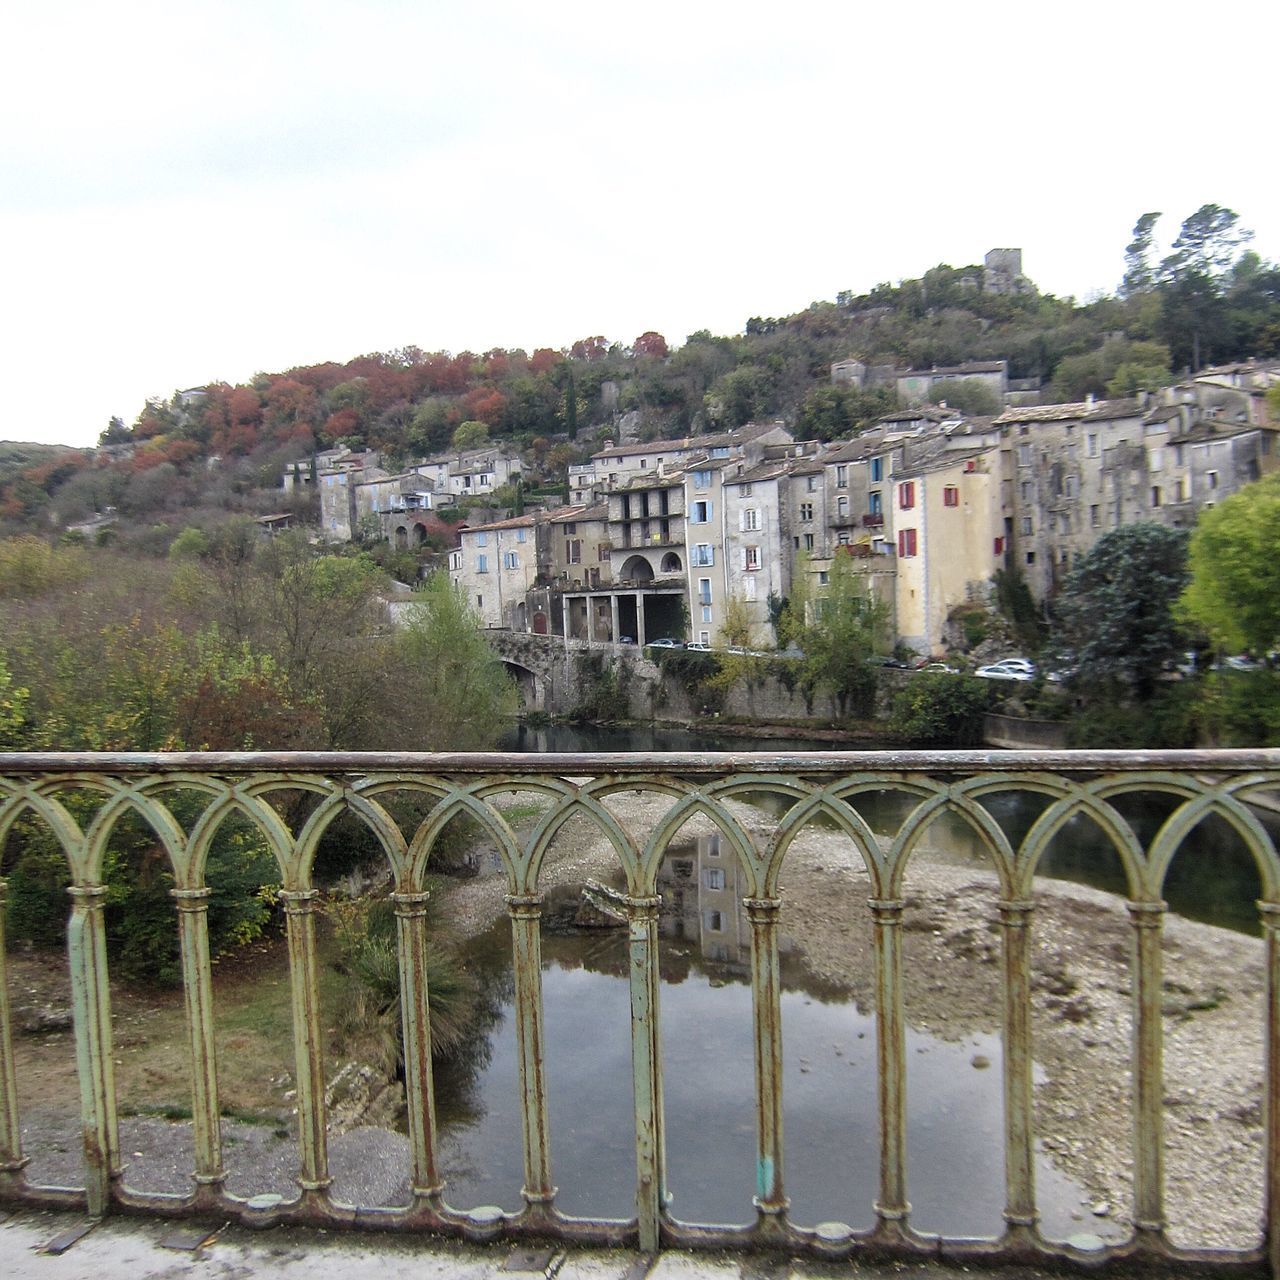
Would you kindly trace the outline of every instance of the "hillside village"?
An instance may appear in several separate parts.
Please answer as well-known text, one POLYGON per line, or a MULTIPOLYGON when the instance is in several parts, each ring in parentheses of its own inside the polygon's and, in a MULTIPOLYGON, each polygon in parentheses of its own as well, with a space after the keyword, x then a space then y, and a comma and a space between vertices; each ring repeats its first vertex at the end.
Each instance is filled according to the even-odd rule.
MULTIPOLYGON (((869 590, 889 605, 894 636, 918 655, 942 656, 953 642, 956 609, 989 600, 996 571, 1017 571, 1038 600, 1050 597, 1079 558, 1110 529, 1142 520, 1189 528, 1198 513, 1275 467, 1277 424, 1268 418, 1266 391, 1280 382, 1280 361, 1225 365, 1136 397, 1043 404, 1033 390, 1010 385, 1006 361, 893 372, 900 408, 853 439, 826 443, 798 438, 782 421, 749 423, 733 430, 678 439, 610 444, 568 468, 568 500, 449 525, 439 515, 461 498, 482 498, 520 479, 520 455, 499 445, 421 460, 392 475, 379 468, 377 454, 335 450, 317 457, 314 473, 295 466, 283 476, 284 488, 317 484, 322 538, 340 543, 374 531, 393 547, 414 548, 445 531, 453 538, 448 572, 486 626, 604 644, 647 644, 663 638, 722 647, 730 601, 748 621, 750 646, 772 648, 777 607, 807 574, 806 599, 821 597, 836 556, 846 556, 869 590), (999 414, 969 416, 927 398, 952 382, 983 382, 1005 406, 999 414)), ((869 376, 859 360, 843 360, 830 367, 835 386, 869 376)))

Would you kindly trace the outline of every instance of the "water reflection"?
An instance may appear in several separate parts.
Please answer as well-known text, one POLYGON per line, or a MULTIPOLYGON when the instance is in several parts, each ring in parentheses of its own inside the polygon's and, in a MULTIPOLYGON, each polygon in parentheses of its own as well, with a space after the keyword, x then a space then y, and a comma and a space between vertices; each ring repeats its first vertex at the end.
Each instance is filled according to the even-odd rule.
MULTIPOLYGON (((750 966, 751 927, 741 900, 749 893, 745 873, 717 834, 672 845, 657 878, 664 902, 659 924, 664 1086, 672 1212, 686 1221, 747 1222, 754 1217, 755 1114, 750 966)), ((635 1163, 632 1116, 628 963, 625 929, 575 929, 543 938, 549 1119, 558 1206, 570 1214, 626 1218, 634 1213, 635 1163)), ((802 940, 783 935, 784 1092, 788 1190, 797 1222, 841 1221, 870 1226, 877 1188, 878 1126, 875 1109, 875 1020, 846 989, 810 972, 802 940)), ((913 1097, 908 1134, 912 1199, 927 1207, 925 1228, 952 1234, 1000 1231, 1003 1181, 1002 1101, 999 1071, 974 1070, 974 1057, 1000 1053, 996 1034, 973 1034, 951 1043, 914 1029, 908 1033, 913 1097)), ((449 1202, 460 1207, 489 1202, 519 1208, 519 1114, 513 1008, 507 995, 467 1096, 473 1104, 466 1114, 439 1106, 445 1136, 449 1202)), ((1047 1221, 1063 1223, 1084 1197, 1043 1160, 1038 1173, 1047 1221)), ((476 943, 488 966, 509 966, 509 927, 502 921, 476 943)))

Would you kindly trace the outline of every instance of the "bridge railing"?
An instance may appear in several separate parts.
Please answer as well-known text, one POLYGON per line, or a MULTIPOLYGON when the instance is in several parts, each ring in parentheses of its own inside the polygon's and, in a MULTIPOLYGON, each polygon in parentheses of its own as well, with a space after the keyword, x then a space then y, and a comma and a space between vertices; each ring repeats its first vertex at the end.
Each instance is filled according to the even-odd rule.
POLYGON ((94 1216, 121 1208, 171 1215, 218 1212, 251 1223, 293 1222, 444 1231, 479 1238, 534 1235, 603 1243, 769 1246, 840 1257, 868 1249, 911 1255, 1098 1260, 1105 1255, 1249 1265, 1276 1251, 1280 1205, 1280 859, 1260 815, 1280 795, 1280 751, 1247 752, 922 752, 518 755, 488 754, 13 754, 0 758, 0 850, 20 817, 45 823, 67 856, 70 901, 67 940, 84 1145, 83 1188, 37 1186, 26 1175, 4 946, 0 945, 0 1197, 19 1203, 84 1206, 94 1216), (1227 822, 1257 864, 1266 970, 1263 1243, 1238 1250, 1176 1248, 1166 1234, 1164 1183, 1161 931, 1166 873, 1187 834, 1212 814, 1227 822), (1099 1250, 1050 1241, 1040 1233, 1035 1180, 1031 955, 1038 862, 1056 835, 1077 815, 1086 815, 1123 866, 1131 926, 1133 1165, 1130 1239, 1099 1250), (911 1225, 906 1153, 907 1037, 903 974, 903 879, 927 827, 946 811, 965 822, 989 857, 998 885, 1003 1061, 1004 1231, 986 1242, 918 1235, 911 1225), (836 826, 866 870, 874 954, 879 1168, 872 1229, 793 1223, 784 1175, 781 990, 779 951, 780 876, 793 840, 818 819, 836 826), (683 1223, 670 1214, 659 1020, 659 864, 678 831, 694 816, 712 824, 740 863, 749 926, 755 1081, 755 1221, 748 1227, 683 1223), (582 815, 610 842, 625 880, 636 1174, 635 1216, 624 1223, 568 1217, 557 1209, 547 1102, 540 929, 543 860, 567 822, 582 815), (441 1173, 433 1094, 426 878, 437 836, 459 815, 480 824, 501 854, 513 951, 523 1159, 523 1210, 451 1207, 441 1173), (318 980, 316 851, 328 827, 343 813, 363 821, 384 850, 393 875, 413 1203, 398 1209, 340 1203, 331 1192, 318 980), (234 815, 256 825, 278 862, 289 959, 297 1113, 298 1192, 293 1197, 239 1198, 226 1190, 209 943, 206 860, 219 826, 234 815), (147 1195, 127 1185, 122 1172, 104 912, 106 854, 114 828, 128 814, 147 822, 170 860, 185 997, 195 1166, 187 1195, 147 1195), (1040 796, 1040 813, 1016 845, 992 814, 991 799, 1017 790, 1040 796), (860 811, 860 799, 890 789, 914 798, 890 839, 877 834, 860 811), (1169 814, 1145 843, 1124 816, 1126 799, 1139 792, 1165 796, 1169 814), (665 807, 645 831, 632 830, 610 809, 610 798, 644 792, 665 807), (539 795, 542 816, 518 838, 496 801, 513 793, 539 795), (737 801, 762 795, 780 797, 782 814, 765 837, 742 819, 737 801), (402 831, 390 812, 398 795, 430 800, 429 816, 414 831, 402 831), (205 798, 197 818, 178 821, 171 801, 193 792, 205 798), (305 817, 290 825, 281 797, 310 794, 305 817))

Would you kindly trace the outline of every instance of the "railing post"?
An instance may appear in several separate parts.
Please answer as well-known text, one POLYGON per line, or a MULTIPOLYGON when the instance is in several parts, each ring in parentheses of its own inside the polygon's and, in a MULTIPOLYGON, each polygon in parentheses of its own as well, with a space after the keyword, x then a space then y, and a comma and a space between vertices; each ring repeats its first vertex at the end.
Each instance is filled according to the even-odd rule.
POLYGON ((103 913, 106 886, 68 886, 73 906, 66 934, 72 991, 77 1067, 80 1086, 87 1203, 88 1213, 94 1217, 103 1217, 109 1206, 113 1184, 121 1177, 118 1123, 115 1102, 110 1005, 103 913))
POLYGON ((207 916, 210 888, 171 889, 177 909, 185 1001, 192 1069, 192 1107, 195 1162, 194 1178, 198 1198, 210 1198, 212 1194, 204 1188, 221 1186, 226 1176, 222 1163, 213 1002, 207 916))
POLYGON ((427 960, 427 935, 426 922, 428 894, 395 892, 392 896, 397 922, 406 1095, 413 1164, 412 1191, 416 1198, 437 1201, 443 1189, 443 1182, 438 1172, 435 1144, 435 1123, 427 960))
POLYGON ((544 1074, 544 1046, 540 930, 542 894, 506 896, 513 934, 514 980, 517 1019, 516 1024, 522 1095, 522 1109, 525 1179, 522 1195, 534 1216, 542 1216, 554 1198, 556 1190, 551 1181, 546 1093, 544 1074))
POLYGON ((626 901, 629 936, 629 972, 637 1179, 636 1202, 640 1250, 647 1253, 657 1252, 660 1241, 660 1221, 667 1202, 666 1171, 660 1037, 657 923, 661 897, 628 897, 626 901))
POLYGON ((906 1091, 905 1030, 902 1000, 901 961, 901 926, 904 904, 901 900, 869 899, 874 925, 876 973, 878 1078, 880 1121, 880 1193, 874 1207, 879 1220, 878 1233, 897 1239, 904 1235, 911 1207, 906 1198, 906 1091))
POLYGON ((331 1182, 328 1170, 324 1070, 318 988, 315 934, 315 911, 318 889, 280 890, 286 916, 294 1038, 297 1106, 301 1167, 297 1180, 305 1200, 320 1197, 331 1182))
POLYGON ((1133 983, 1134 1092, 1135 1128, 1134 1228, 1137 1236, 1162 1240, 1165 1227, 1164 1206, 1163 1052, 1162 930, 1164 902, 1128 902, 1135 938, 1136 971, 1133 983))
POLYGON ((1273 1277, 1280 1278, 1280 904, 1259 902, 1260 917, 1265 937, 1267 982, 1266 987, 1266 1083, 1263 1097, 1265 1132, 1264 1196, 1264 1235, 1273 1277))
POLYGON ((0 1187, 7 1182, 16 1182, 18 1174, 29 1161, 22 1154, 21 1135, 16 1086, 16 1070, 13 1049, 11 1016, 6 957, 5 923, 7 882, 0 877, 0 1187))
POLYGON ((757 1187, 754 1199, 761 1226, 777 1226, 790 1204, 784 1192, 783 1157, 782 1037, 777 929, 781 900, 774 898, 744 900, 752 930, 752 976, 757 1106, 757 1187))
POLYGON ((1011 1237, 1032 1235, 1038 1221, 1034 1175, 1032 1105, 1033 1086, 1030 1017, 1030 921, 1035 902, 1027 900, 1001 900, 999 906, 1003 943, 1004 995, 1004 1040, 1003 1047, 1005 1114, 1006 1233, 1011 1237))

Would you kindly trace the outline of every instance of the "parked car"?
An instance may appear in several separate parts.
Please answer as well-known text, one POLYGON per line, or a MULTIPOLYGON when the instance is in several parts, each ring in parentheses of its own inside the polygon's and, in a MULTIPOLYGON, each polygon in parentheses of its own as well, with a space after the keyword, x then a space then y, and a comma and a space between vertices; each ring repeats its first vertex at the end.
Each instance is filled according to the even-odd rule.
POLYGON ((684 646, 687 650, 703 652, 711 652, 711 645, 701 642, 689 642, 684 646))
POLYGON ((649 642, 647 647, 654 648, 658 648, 681 649, 686 647, 684 642, 668 637, 664 637, 649 642))
POLYGON ((946 662, 934 661, 922 664, 917 670, 924 673, 936 673, 959 674, 961 673, 959 668, 949 665, 946 662))
POLYGON ((1008 658, 981 667, 974 673, 978 678, 1017 681, 1031 681, 1035 675, 1035 665, 1028 660, 1021 658, 1008 658))

